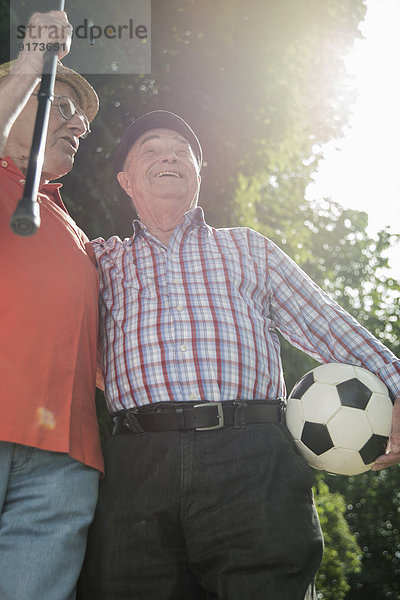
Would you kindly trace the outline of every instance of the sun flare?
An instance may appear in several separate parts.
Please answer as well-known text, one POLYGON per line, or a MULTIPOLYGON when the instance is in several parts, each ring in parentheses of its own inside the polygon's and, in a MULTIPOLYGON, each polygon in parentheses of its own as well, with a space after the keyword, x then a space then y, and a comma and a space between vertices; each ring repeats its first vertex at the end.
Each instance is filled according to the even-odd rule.
MULTIPOLYGON (((352 50, 346 59, 346 64, 349 75, 349 83, 357 93, 357 100, 351 108, 352 115, 343 139, 330 142, 322 148, 324 158, 320 161, 318 171, 314 176, 315 183, 309 185, 306 197, 310 199, 320 199, 328 197, 346 207, 367 212, 369 219, 368 233, 375 235, 378 230, 390 225, 391 233, 400 233, 400 170, 398 166, 399 157, 400 121, 399 113, 400 99, 400 84, 398 76, 398 58, 400 54, 400 39, 398 35, 398 24, 400 20, 400 0, 367 0, 367 12, 365 20, 360 26, 364 39, 356 41, 352 50)), ((389 256, 393 273, 400 277, 400 250, 398 246, 391 250, 389 256)))

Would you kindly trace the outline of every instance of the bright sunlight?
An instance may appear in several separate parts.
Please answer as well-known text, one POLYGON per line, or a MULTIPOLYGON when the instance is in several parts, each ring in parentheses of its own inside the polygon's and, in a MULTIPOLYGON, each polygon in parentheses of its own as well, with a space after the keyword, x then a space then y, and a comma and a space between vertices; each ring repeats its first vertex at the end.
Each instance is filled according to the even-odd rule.
MULTIPOLYGON (((399 74, 400 38, 398 34, 400 19, 400 0, 366 0, 367 12, 365 21, 359 25, 365 40, 357 40, 346 62, 353 86, 357 91, 357 100, 352 109, 352 117, 344 138, 327 144, 323 148, 324 159, 320 160, 318 173, 314 175, 315 183, 308 185, 307 198, 320 199, 328 197, 347 208, 365 211, 369 217, 368 234, 375 235, 378 230, 390 225, 390 233, 400 233, 400 114, 400 87, 399 74)), ((393 276, 400 277, 400 245, 396 245, 388 254, 393 276)))

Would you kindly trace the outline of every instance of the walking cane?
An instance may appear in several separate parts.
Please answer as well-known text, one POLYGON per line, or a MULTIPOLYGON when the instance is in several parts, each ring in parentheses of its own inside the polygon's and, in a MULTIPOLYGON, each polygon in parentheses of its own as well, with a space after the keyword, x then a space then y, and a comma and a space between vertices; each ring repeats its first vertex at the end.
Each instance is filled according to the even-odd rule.
MULTIPOLYGON (((53 99, 54 87, 57 65, 57 51, 53 48, 45 51, 44 63, 41 82, 38 94, 38 106, 26 178, 23 196, 18 203, 17 207, 10 220, 10 227, 17 235, 24 236, 34 235, 40 226, 40 208, 37 196, 42 170, 51 103, 53 99)), ((65 0, 59 0, 59 10, 64 10, 65 0)))

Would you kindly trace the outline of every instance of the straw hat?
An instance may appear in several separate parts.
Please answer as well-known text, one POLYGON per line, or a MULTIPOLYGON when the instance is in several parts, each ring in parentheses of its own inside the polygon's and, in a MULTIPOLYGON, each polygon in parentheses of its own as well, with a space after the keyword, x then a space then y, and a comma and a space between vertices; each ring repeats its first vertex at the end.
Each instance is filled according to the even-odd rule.
MULTIPOLYGON (((94 119, 99 109, 99 101, 97 93, 87 80, 75 71, 65 66, 58 61, 57 68, 56 80, 68 84, 76 93, 78 97, 80 107, 88 118, 90 122, 94 119)), ((8 75, 16 60, 6 63, 0 65, 0 79, 8 75)))

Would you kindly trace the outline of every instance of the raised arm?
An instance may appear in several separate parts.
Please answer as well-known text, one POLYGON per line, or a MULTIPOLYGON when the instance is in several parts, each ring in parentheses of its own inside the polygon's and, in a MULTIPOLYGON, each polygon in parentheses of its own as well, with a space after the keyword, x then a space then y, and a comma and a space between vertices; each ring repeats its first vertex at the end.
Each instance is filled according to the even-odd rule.
POLYGON ((70 51, 72 28, 68 21, 66 13, 62 11, 52 11, 47 13, 34 13, 31 17, 27 27, 24 42, 24 48, 20 53, 9 75, 0 80, 0 156, 2 156, 12 125, 20 114, 34 89, 39 82, 41 77, 43 66, 44 51, 33 50, 34 42, 38 41, 37 34, 40 30, 40 42, 44 44, 51 43, 58 43, 60 47, 58 54, 59 60, 70 51))

